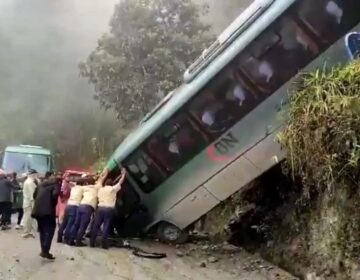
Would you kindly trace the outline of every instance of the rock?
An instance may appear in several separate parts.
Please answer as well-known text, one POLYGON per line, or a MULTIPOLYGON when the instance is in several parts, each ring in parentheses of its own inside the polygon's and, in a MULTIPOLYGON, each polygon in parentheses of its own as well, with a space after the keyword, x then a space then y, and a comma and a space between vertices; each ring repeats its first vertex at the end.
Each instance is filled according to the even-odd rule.
POLYGON ((18 259, 14 260, 18 263, 21 261, 18 259))
POLYGON ((306 276, 306 279, 304 280, 321 280, 321 278, 317 276, 318 275, 314 272, 310 273, 309 272, 306 276))
POLYGON ((72 258, 71 256, 70 261, 74 261, 75 260, 73 256, 72 258))
POLYGON ((270 240, 268 241, 266 246, 269 248, 274 246, 274 241, 270 240))
POLYGON ((209 257, 208 260, 209 263, 214 263, 218 262, 218 259, 216 257, 212 256, 213 257, 209 257))
POLYGON ((242 250, 238 247, 234 245, 227 243, 225 243, 223 244, 221 249, 226 252, 230 252, 232 253, 241 251, 242 250))
POLYGON ((210 246, 208 245, 203 245, 202 248, 202 250, 206 251, 209 250, 210 246))
POLYGON ((177 251, 176 254, 178 257, 184 257, 185 254, 181 251, 177 251))
POLYGON ((207 262, 203 261, 199 263, 199 267, 204 268, 206 267, 206 263, 207 262))

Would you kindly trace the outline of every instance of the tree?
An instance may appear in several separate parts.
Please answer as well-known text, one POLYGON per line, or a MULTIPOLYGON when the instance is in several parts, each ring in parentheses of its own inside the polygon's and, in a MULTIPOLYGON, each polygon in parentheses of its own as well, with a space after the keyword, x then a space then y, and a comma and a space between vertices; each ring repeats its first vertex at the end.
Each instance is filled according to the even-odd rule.
POLYGON ((99 39, 97 48, 90 54, 86 61, 80 64, 80 76, 87 78, 89 83, 93 84, 96 93, 94 97, 106 109, 114 109, 120 119, 127 122, 136 121, 146 114, 161 98, 181 84, 183 72, 210 42, 209 26, 200 21, 201 14, 208 12, 205 7, 194 4, 189 0, 124 0, 117 5, 110 24, 110 34, 105 34, 99 39))

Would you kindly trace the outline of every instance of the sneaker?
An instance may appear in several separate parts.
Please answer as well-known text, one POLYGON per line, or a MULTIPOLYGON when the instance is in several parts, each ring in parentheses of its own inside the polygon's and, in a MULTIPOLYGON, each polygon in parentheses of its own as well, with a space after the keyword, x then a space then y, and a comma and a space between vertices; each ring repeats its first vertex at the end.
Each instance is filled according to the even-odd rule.
POLYGON ((3 231, 11 229, 11 227, 6 225, 4 226, 2 226, 1 229, 3 231))
POLYGON ((15 228, 16 230, 20 230, 24 228, 23 227, 22 225, 16 225, 15 228))

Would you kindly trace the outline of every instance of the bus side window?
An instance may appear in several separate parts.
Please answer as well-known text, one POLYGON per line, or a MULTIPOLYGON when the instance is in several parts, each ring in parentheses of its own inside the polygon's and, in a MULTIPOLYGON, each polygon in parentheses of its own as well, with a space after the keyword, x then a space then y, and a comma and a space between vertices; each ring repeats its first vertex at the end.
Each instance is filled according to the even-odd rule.
POLYGON ((296 7, 298 16, 304 23, 324 44, 329 45, 337 40, 359 22, 360 18, 360 1, 356 0, 303 0, 299 2, 297 9, 296 7))
POLYGON ((243 81, 242 77, 234 65, 232 65, 219 74, 210 85, 209 85, 197 96, 190 102, 189 109, 191 113, 201 124, 207 132, 213 136, 213 139, 215 139, 233 126, 243 117, 255 107, 258 100, 258 95, 243 81))
POLYGON ((251 44, 246 49, 239 57, 238 63, 240 71, 246 75, 263 93, 271 94, 296 74, 314 58, 319 54, 320 49, 314 41, 299 27, 297 23, 288 16, 285 15, 278 20, 273 24, 251 44), (255 48, 258 55, 259 51, 259 42, 262 42, 264 50, 265 50, 261 56, 253 56, 255 48), (273 34, 274 39, 268 33, 273 34), (280 40, 275 40, 278 36, 280 40), (269 44, 273 45, 269 49, 269 44))
POLYGON ((159 185, 165 180, 165 176, 162 172, 160 168, 156 165, 146 153, 140 150, 138 150, 127 158, 123 163, 126 168, 130 174, 139 186, 145 193, 149 193, 159 185))
POLYGON ((161 164, 164 167, 168 174, 172 174, 179 169, 205 148, 208 143, 204 135, 195 128, 192 122, 190 122, 186 114, 180 113, 165 123, 154 136, 150 139, 148 147, 149 152, 155 160, 161 164))

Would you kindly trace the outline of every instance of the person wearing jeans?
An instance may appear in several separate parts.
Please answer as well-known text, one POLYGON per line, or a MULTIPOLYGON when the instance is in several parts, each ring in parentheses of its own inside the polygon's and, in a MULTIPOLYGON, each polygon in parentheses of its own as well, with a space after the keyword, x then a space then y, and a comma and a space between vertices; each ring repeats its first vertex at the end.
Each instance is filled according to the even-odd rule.
POLYGON ((83 196, 78 209, 75 222, 72 228, 72 238, 70 245, 73 245, 75 239, 75 246, 81 247, 86 245, 81 242, 85 234, 86 230, 89 225, 92 216, 94 212, 97 205, 98 199, 98 191, 103 185, 103 183, 107 174, 103 174, 94 185, 83 186, 83 196))
POLYGON ((108 236, 110 232, 113 218, 114 217, 117 194, 121 189, 121 186, 125 179, 126 175, 125 169, 123 169, 121 173, 121 177, 118 183, 114 185, 110 179, 106 181, 105 186, 98 190, 98 199, 99 203, 96 211, 94 223, 91 233, 90 242, 90 247, 95 247, 96 239, 101 226, 103 226, 102 235, 102 249, 108 249, 108 236))
POLYGON ((58 233, 57 242, 61 244, 64 240, 66 244, 70 244, 74 241, 72 240, 71 239, 71 230, 74 225, 78 210, 78 208, 82 199, 83 195, 83 183, 80 179, 75 186, 71 187, 69 200, 68 200, 64 215, 63 220, 59 228, 58 233))
POLYGON ((55 258, 50 252, 52 240, 55 232, 56 226, 56 209, 57 201, 60 191, 60 183, 53 174, 52 172, 47 172, 45 176, 44 182, 39 185, 36 189, 34 193, 34 205, 32 213, 32 217, 37 220, 40 239, 41 251, 40 256, 47 259, 54 260, 55 258))

